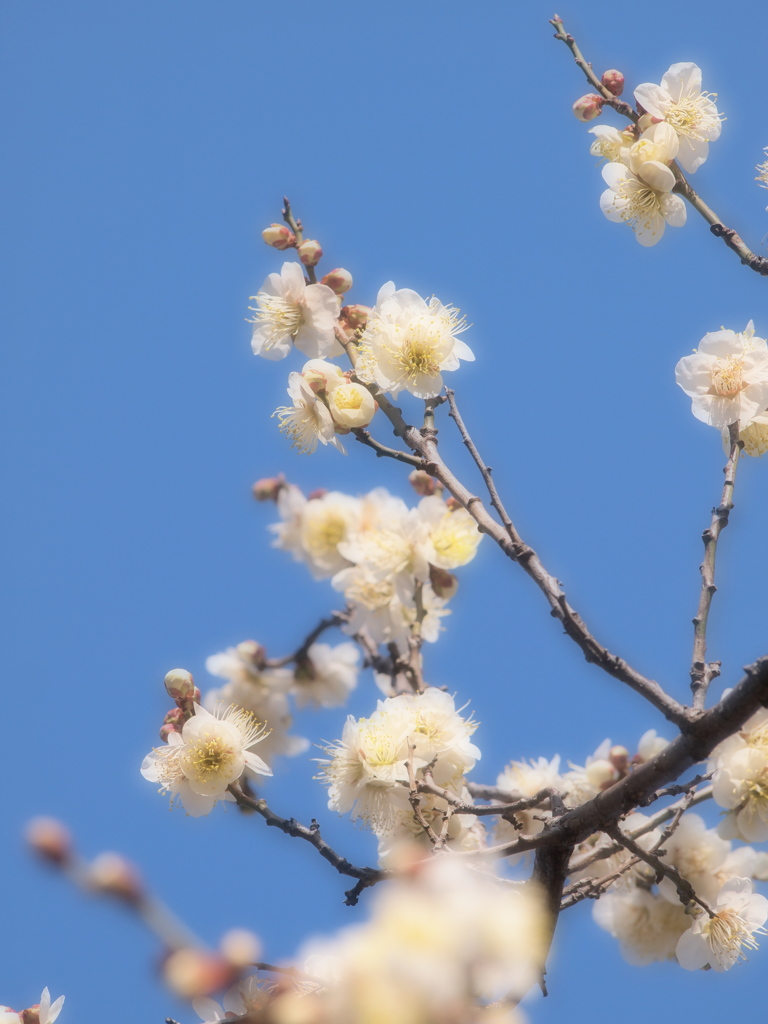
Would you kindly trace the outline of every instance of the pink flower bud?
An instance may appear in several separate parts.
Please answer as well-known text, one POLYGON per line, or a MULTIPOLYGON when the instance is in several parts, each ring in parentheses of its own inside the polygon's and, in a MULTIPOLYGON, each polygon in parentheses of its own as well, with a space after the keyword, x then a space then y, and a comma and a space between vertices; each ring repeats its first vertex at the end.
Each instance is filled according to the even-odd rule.
POLYGON ((602 85, 615 96, 620 96, 623 92, 625 80, 623 74, 619 71, 615 69, 610 69, 603 73, 601 80, 602 85))
POLYGON ((367 306, 359 304, 343 306, 340 312, 340 318, 349 328, 356 329, 365 327, 369 316, 371 312, 371 308, 367 306))
POLYGON ((457 578, 452 574, 440 568, 430 565, 429 570, 429 576, 432 587, 436 596, 442 599, 449 599, 453 597, 457 591, 459 586, 457 578))
POLYGON ((314 240, 306 240, 297 247, 297 251, 300 259, 303 264, 308 267, 314 267, 319 261, 324 253, 318 241, 314 240))
POLYGON ((171 990, 182 999, 190 999, 200 996, 209 996, 235 981, 238 972, 219 955, 199 950, 187 948, 175 951, 167 959, 163 967, 164 980, 171 990))
POLYGON ((627 748, 623 746, 618 745, 612 747, 609 752, 609 760, 619 773, 625 773, 628 766, 629 760, 629 752, 627 748))
POLYGON ((162 725, 159 731, 159 737, 163 742, 168 743, 170 734, 175 733, 181 733, 182 729, 181 727, 171 723, 162 725))
POLYGON ((293 232, 285 225, 274 223, 264 230, 262 234, 265 243, 279 250, 283 250, 295 246, 296 238, 293 232))
POLYGON ((336 268, 328 273, 321 279, 321 283, 327 286, 338 295, 342 295, 352 289, 353 281, 351 274, 346 270, 342 268, 336 268))
POLYGON ((582 122, 588 122, 601 115, 604 102, 604 98, 595 94, 586 94, 578 99, 573 105, 572 110, 577 119, 582 122))
POLYGON ((176 707, 169 710, 164 717, 164 724, 177 724, 180 728, 186 720, 184 714, 180 708, 176 707))
POLYGON ((143 883, 136 867, 119 853, 105 852, 96 857, 89 867, 87 873, 87 881, 91 889, 97 892, 114 896, 130 904, 140 903, 144 893, 143 883))
POLYGON ((66 864, 72 856, 72 845, 71 836, 67 828, 58 819, 40 817, 32 820, 28 823, 26 831, 26 840, 34 852, 44 859, 58 866, 66 864))
POLYGON ((236 648, 237 654, 242 660, 250 663, 257 669, 262 669, 265 663, 266 651, 264 647, 254 640, 247 640, 238 644, 236 648))
POLYGON ((164 682, 167 692, 174 700, 185 699, 189 699, 197 689, 194 683, 193 676, 188 671, 181 669, 175 669, 168 672, 165 677, 164 682))
POLYGON ((409 482, 416 492, 418 494, 422 496, 429 496, 435 493, 438 484, 435 478, 423 470, 415 470, 410 473, 408 478, 409 482))
POLYGON ((285 478, 282 473, 275 477, 258 479, 252 486, 252 493, 255 500, 260 501, 277 501, 278 494, 285 484, 285 478))

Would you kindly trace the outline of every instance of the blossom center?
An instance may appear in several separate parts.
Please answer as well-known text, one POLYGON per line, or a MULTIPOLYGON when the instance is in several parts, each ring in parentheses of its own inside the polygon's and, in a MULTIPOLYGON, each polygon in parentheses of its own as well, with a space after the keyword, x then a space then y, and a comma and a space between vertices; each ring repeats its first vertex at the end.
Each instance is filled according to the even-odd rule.
POLYGON ((717 360, 717 365, 712 374, 712 388, 714 393, 722 397, 734 397, 744 389, 747 385, 743 378, 743 361, 731 356, 717 360))
POLYGON ((751 933, 746 923, 737 912, 730 909, 724 909, 716 914, 704 927, 703 931, 708 937, 710 946, 713 951, 735 952, 740 957, 747 959, 741 951, 742 946, 752 949, 758 948, 758 944, 751 933))
POLYGON ((261 292, 258 297, 259 307, 254 310, 255 314, 253 320, 269 330, 269 336, 264 346, 267 350, 283 338, 287 336, 294 336, 298 331, 303 319, 301 306, 294 302, 279 296, 272 296, 261 292))
POLYGON ((222 777, 232 774, 232 768, 237 758, 237 754, 231 745, 225 741, 223 737, 207 734, 196 743, 190 745, 190 749, 184 752, 183 759, 185 774, 199 782, 207 782, 213 778, 222 777))

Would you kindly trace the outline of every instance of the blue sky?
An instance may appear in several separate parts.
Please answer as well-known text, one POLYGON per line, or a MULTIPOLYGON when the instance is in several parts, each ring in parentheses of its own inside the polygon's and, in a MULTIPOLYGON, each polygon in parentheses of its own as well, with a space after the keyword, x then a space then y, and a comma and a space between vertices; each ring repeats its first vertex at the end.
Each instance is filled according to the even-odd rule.
MULTIPOLYGON (((341 906, 344 883, 309 849, 232 812, 194 821, 169 807, 137 773, 166 707, 163 673, 180 664, 204 680, 204 657, 249 636, 284 654, 338 599, 268 544, 271 509, 252 504, 253 479, 282 470, 299 485, 360 492, 381 484, 407 497, 404 468, 357 449, 302 457, 289 450, 269 414, 284 401, 287 366, 253 359, 246 322, 248 298, 283 260, 259 239, 287 193, 331 266, 346 266, 356 278, 351 300, 370 304, 387 279, 462 307, 477 360, 453 375, 457 398, 519 526, 601 639, 685 700, 702 531, 719 496, 723 457, 717 433, 695 421, 674 382, 673 366, 708 331, 755 321, 758 335, 767 333, 766 281, 742 267, 696 216, 649 251, 598 211, 602 180, 570 105, 586 89, 540 4, 391 1, 385 5, 133 0, 132 4, 6 0, 0 13, 5 133, 2 386, 5 571, 2 903, 5 913, 0 1002, 27 1006, 45 985, 68 998, 61 1020, 120 1024, 195 1016, 169 998, 152 973, 158 947, 115 909, 82 899, 25 857, 19 834, 31 814, 56 814, 70 823, 85 855, 118 848, 139 862, 149 882, 211 943, 231 924, 254 928, 272 960, 288 956, 307 933, 332 930, 366 912, 341 906)), ((569 647, 530 582, 486 543, 463 579, 445 635, 428 653, 428 676, 473 703, 483 757, 474 777, 491 782, 508 759, 557 753, 580 763, 606 735, 631 746, 659 717, 569 647)), ((762 254, 768 221, 753 169, 768 141, 764 96, 765 12, 743 5, 649 3, 636 10, 582 2, 558 10, 598 69, 620 67, 631 85, 658 80, 673 61, 697 61, 728 120, 694 186, 762 254)), ((550 996, 528 1010, 535 1022, 592 1019, 597 985, 603 1015, 668 1024, 684 1004, 691 1016, 749 1012, 762 999, 765 949, 727 976, 628 966, 583 905, 565 916, 550 970, 550 996)), ((765 647, 767 469, 763 461, 743 461, 732 523, 723 539, 709 645, 728 686, 765 647)), ((266 792, 278 813, 320 818, 326 835, 355 861, 373 859, 373 840, 327 812, 309 754, 282 766, 266 792)), ((341 734, 343 712, 301 717, 296 730, 318 742, 341 734)), ((441 443, 467 480, 473 472, 447 421, 439 424, 441 443)), ((377 694, 365 678, 349 710, 368 713, 377 694)))

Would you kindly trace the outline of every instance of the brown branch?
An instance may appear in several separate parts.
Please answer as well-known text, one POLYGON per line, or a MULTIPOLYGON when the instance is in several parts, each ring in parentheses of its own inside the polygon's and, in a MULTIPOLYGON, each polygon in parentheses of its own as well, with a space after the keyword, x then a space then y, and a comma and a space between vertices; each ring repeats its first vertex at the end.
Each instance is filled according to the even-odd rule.
POLYGON ((373 449, 379 458, 384 457, 388 457, 415 467, 419 469, 423 468, 423 462, 421 458, 410 453, 391 448, 374 439, 366 428, 356 428, 351 431, 357 441, 373 449))
POLYGON ((355 905, 362 890, 390 876, 389 871, 367 867, 356 867, 335 851, 321 838, 319 825, 314 819, 309 827, 302 825, 294 819, 285 819, 271 811, 263 799, 256 799, 244 793, 237 784, 231 784, 229 789, 239 806, 245 807, 259 814, 266 822, 268 826, 275 827, 291 837, 303 839, 315 848, 340 874, 357 879, 359 884, 345 894, 346 905, 355 905))
MULTIPOLYGON (((670 166, 677 180, 673 190, 685 198, 710 226, 712 234, 723 239, 726 245, 739 256, 741 262, 762 276, 768 276, 768 258, 757 255, 751 250, 735 230, 726 226, 717 215, 701 198, 691 186, 677 163, 673 161, 670 166)), ((618 99, 604 87, 593 71, 591 65, 583 57, 573 37, 564 30, 562 21, 556 14, 550 22, 556 29, 555 37, 565 43, 572 52, 576 64, 582 71, 593 89, 603 98, 605 103, 636 124, 640 116, 630 105, 618 99)))
MULTIPOLYGON (((297 248, 303 241, 303 225, 301 220, 295 218, 292 212, 290 203, 287 197, 284 196, 284 206, 282 212, 283 218, 294 233, 296 237, 295 244, 297 248)), ((317 283, 317 279, 314 267, 303 266, 310 283, 317 283)))
MULTIPOLYGON (((402 436, 411 449, 425 460, 425 469, 440 482, 469 513, 476 522, 480 531, 489 535, 512 561, 517 562, 534 581, 549 602, 552 616, 560 620, 566 633, 581 649, 587 661, 596 664, 610 675, 628 685, 662 712, 667 719, 681 727, 687 720, 686 710, 679 703, 665 693, 658 683, 648 679, 631 667, 627 662, 611 652, 593 636, 579 615, 570 605, 558 580, 547 571, 533 549, 523 541, 508 516, 509 525, 503 526, 492 517, 479 497, 471 493, 457 478, 444 462, 438 451, 436 431, 400 425, 397 420, 391 419, 396 433, 402 436)), ((463 432, 468 437, 465 426, 463 432)))
POLYGON ((693 653, 690 674, 694 711, 703 709, 709 684, 720 672, 720 662, 706 663, 707 642, 707 627, 712 598, 717 589, 715 582, 715 567, 717 544, 721 532, 728 524, 729 514, 733 507, 733 494, 739 455, 744 443, 739 440, 739 421, 729 426, 729 453, 724 472, 725 477, 720 504, 712 510, 710 526, 702 535, 704 546, 704 559, 700 566, 701 586, 697 614, 693 620, 694 630, 693 653))

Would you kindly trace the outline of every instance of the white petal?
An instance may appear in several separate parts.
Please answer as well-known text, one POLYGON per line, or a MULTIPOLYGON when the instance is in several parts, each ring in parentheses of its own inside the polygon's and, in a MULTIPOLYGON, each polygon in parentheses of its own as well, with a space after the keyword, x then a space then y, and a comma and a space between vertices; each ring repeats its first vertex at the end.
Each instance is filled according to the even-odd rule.
POLYGON ((660 207, 662 215, 668 224, 673 227, 681 227, 686 223, 687 217, 687 209, 684 200, 678 195, 668 194, 660 198, 660 207))
POLYGON ((254 772, 258 774, 269 776, 273 774, 272 770, 261 758, 249 751, 244 751, 244 757, 246 766, 254 772))
POLYGON ((645 110, 654 117, 663 119, 667 110, 672 104, 671 98, 665 89, 652 83, 643 83, 635 89, 634 94, 636 101, 643 106, 645 110))
POLYGON ((666 91, 675 102, 692 94, 697 95, 701 93, 701 70, 695 63, 685 62, 672 64, 662 78, 661 88, 666 91))
POLYGON ((680 139, 680 146, 677 159, 680 164, 686 172, 693 173, 705 162, 708 156, 708 142, 704 140, 693 139, 683 135, 680 139))
POLYGON ((659 242, 664 233, 665 222, 663 217, 659 213, 649 217, 645 223, 638 223, 635 227, 635 236, 640 244, 646 247, 651 247, 659 242))
POLYGON ((692 928, 681 935, 676 948, 676 955, 680 966, 687 970, 697 970, 705 966, 709 961, 711 955, 706 938, 700 934, 694 934, 692 928))
POLYGON ((662 192, 670 192, 675 184, 675 176, 669 167, 659 161, 653 160, 647 160, 638 168, 638 176, 655 190, 662 192))

